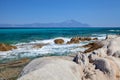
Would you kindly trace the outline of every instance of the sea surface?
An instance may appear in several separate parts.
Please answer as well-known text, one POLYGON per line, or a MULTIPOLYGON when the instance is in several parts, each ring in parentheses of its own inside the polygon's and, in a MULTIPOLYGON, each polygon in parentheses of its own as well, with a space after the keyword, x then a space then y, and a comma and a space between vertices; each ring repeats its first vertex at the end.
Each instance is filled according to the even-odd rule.
POLYGON ((73 54, 82 51, 86 50, 80 46, 90 43, 88 41, 82 42, 81 42, 78 44, 61 44, 63 45, 54 44, 54 40, 57 39, 64 39, 65 43, 71 39, 73 37, 93 37, 91 38, 97 37, 99 39, 105 39, 107 34, 120 34, 120 28, 99 28, 93 27, 95 28, 27 28, 29 29, 23 28, 14 28, 0 29, 0 43, 4 43, 14 45, 18 47, 19 48, 14 50, 8 51, 0 51, 0 60, 3 60, 18 59, 26 57, 40 57, 48 55, 50 56, 55 55, 64 55, 73 54), (46 45, 41 48, 32 48, 34 47, 32 46, 37 44, 49 44, 47 45, 46 45))

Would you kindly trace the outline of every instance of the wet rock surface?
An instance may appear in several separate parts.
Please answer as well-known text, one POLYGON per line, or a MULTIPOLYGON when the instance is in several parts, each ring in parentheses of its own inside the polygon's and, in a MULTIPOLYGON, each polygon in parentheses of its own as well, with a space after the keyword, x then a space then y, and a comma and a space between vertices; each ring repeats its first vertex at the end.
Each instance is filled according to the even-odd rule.
POLYGON ((67 44, 76 44, 81 42, 82 41, 87 41, 94 40, 98 40, 98 38, 93 38, 93 39, 89 37, 76 37, 72 38, 69 42, 68 40, 67 44))
POLYGON ((25 65, 29 62, 30 62, 30 59, 26 58, 23 59, 15 61, 13 61, 5 63, 1 63, 0 66, 0 80, 16 80, 16 79, 19 75, 25 65))
POLYGON ((87 53, 98 49, 102 47, 104 47, 102 46, 104 45, 99 42, 92 42, 94 43, 90 43, 88 44, 83 46, 83 47, 88 48, 88 49, 83 52, 86 53, 87 53))
POLYGON ((64 40, 62 39, 55 39, 54 42, 56 44, 63 44, 64 42, 64 40))
POLYGON ((67 44, 79 43, 80 42, 79 37, 74 37, 76 38, 72 38, 69 42, 68 40, 67 44))
POLYGON ((34 43, 33 48, 41 48, 46 45, 49 45, 47 44, 35 44, 34 43))
POLYGON ((0 43, 0 51, 8 51, 13 49, 17 49, 17 47, 15 46, 10 45, 2 43, 0 43))

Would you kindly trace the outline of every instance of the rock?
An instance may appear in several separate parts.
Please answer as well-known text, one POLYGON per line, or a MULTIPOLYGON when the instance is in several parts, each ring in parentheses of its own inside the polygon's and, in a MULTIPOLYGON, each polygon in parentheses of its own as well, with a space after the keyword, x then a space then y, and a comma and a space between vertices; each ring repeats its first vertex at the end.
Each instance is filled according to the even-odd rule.
POLYGON ((74 37, 76 38, 73 38, 69 41, 66 43, 69 44, 79 43, 80 41, 79 42, 79 37, 74 37))
POLYGON ((108 35, 107 34, 106 39, 113 39, 119 37, 118 35, 108 35))
POLYGON ((109 74, 109 76, 112 72, 110 71, 112 70, 110 66, 110 63, 105 59, 101 59, 103 58, 99 59, 95 59, 94 61, 95 69, 98 69, 105 73, 109 74))
POLYGON ((87 53, 98 49, 103 47, 103 44, 102 44, 98 42, 93 42, 95 43, 90 43, 86 45, 82 46, 86 48, 86 47, 90 47, 88 49, 83 52, 86 53, 87 53))
POLYGON ((46 57, 42 58, 39 58, 34 60, 27 65, 23 70, 21 74, 21 77, 17 79, 20 80, 83 80, 81 79, 82 73, 81 67, 77 64, 71 61, 66 60, 58 58, 46 57))
POLYGON ((16 80, 22 69, 22 67, 18 67, 20 68, 7 68, 1 69, 0 76, 0 80, 16 80))
POLYGON ((107 53, 109 56, 114 54, 115 52, 120 50, 120 45, 119 40, 120 42, 120 37, 113 39, 110 41, 109 42, 107 46, 107 53))
POLYGON ((97 56, 102 57, 106 57, 107 56, 106 52, 107 54, 107 50, 106 47, 101 47, 103 48, 100 48, 96 50, 94 50, 94 52, 97 56))
POLYGON ((94 45, 96 44, 94 43, 90 43, 88 44, 83 46, 84 48, 88 48, 93 46, 94 45))
POLYGON ((112 56, 119 58, 120 58, 120 51, 116 51, 112 56))
POLYGON ((103 72, 101 75, 105 74, 107 79, 108 77, 109 79, 107 80, 119 80, 120 78, 120 71, 119 73, 120 67, 120 63, 117 63, 120 61, 112 57, 107 56, 109 57, 105 57, 103 58, 102 56, 102 58, 98 56, 95 54, 91 54, 89 57, 89 61, 91 61, 95 66, 95 71, 99 69, 99 70, 103 72))
POLYGON ((16 79, 25 65, 29 62, 30 62, 30 59, 26 58, 18 60, 17 61, 13 61, 5 63, 1 63, 0 66, 0 80, 16 80, 16 79))
POLYGON ((41 48, 46 45, 49 45, 47 44, 36 44, 32 47, 35 48, 41 48))
POLYGON ((120 63, 118 58, 113 57, 109 56, 108 59, 113 72, 113 74, 111 75, 114 79, 112 80, 120 80, 120 63))
POLYGON ((64 42, 64 40, 62 39, 55 39, 54 42, 56 44, 63 44, 64 42))
POLYGON ((92 63, 93 63, 96 58, 98 58, 97 54, 93 52, 92 53, 88 55, 89 62, 92 63))
POLYGON ((89 54, 79 53, 75 56, 76 55, 69 55, 68 58, 63 57, 45 57, 36 59, 32 61, 25 67, 21 73, 21 76, 17 79, 20 80, 102 80, 120 80, 120 45, 119 40, 120 42, 120 37, 115 37, 117 38, 110 38, 105 40, 97 41, 94 42, 84 46, 82 47, 88 48, 86 52, 84 52, 89 54))
POLYGON ((93 40, 89 37, 82 37, 78 39, 81 41, 88 41, 93 40))
POLYGON ((93 38, 93 40, 98 40, 98 38, 93 38))
MULTIPOLYGON (((92 39, 93 38, 87 37, 75 37, 73 38, 69 41, 66 43, 69 44, 80 43, 80 41, 88 41, 92 40, 92 39)), ((97 40, 99 39, 95 38, 93 40, 97 40)))
POLYGON ((87 64, 90 65, 86 67, 83 72, 84 72, 84 74, 82 78, 82 80, 101 80, 102 77, 102 80, 110 80, 110 78, 108 76, 107 78, 105 74, 102 74, 104 73, 99 70, 100 69, 95 69, 95 66, 91 64, 87 64))
POLYGON ((87 56, 85 54, 79 53, 74 57, 73 61, 76 62, 76 63, 81 65, 82 67, 83 65, 83 68, 87 65, 89 61, 88 60, 87 56))
POLYGON ((0 68, 7 67, 11 67, 11 68, 15 67, 19 67, 24 65, 29 62, 30 62, 30 59, 26 58, 21 59, 16 61, 13 61, 5 63, 1 63, 0 66, 0 68))
POLYGON ((0 51, 8 51, 13 49, 17 49, 17 47, 15 46, 9 45, 2 43, 0 43, 0 51))

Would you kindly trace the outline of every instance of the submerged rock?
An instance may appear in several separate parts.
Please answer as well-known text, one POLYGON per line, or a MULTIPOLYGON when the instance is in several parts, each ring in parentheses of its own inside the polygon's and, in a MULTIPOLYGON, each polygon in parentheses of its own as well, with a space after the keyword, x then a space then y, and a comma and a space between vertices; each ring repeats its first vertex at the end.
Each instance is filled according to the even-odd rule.
POLYGON ((9 67, 13 68, 14 67, 19 67, 24 65, 29 62, 30 62, 30 59, 26 58, 21 59, 16 61, 13 61, 5 63, 1 63, 0 66, 0 68, 9 67))
POLYGON ((17 49, 17 47, 15 46, 9 45, 2 43, 0 43, 0 51, 8 51, 13 49, 17 49))
POLYGON ((26 58, 22 59, 16 61, 13 61, 5 63, 1 63, 0 66, 0 80, 16 80, 16 79, 19 75, 24 66, 29 62, 30 62, 30 59, 26 58))
POLYGON ((32 48, 41 48, 46 45, 49 45, 47 44, 36 44, 32 46, 34 47, 32 48))
POLYGON ((55 39, 54 42, 56 44, 63 44, 64 42, 64 40, 62 39, 55 39))

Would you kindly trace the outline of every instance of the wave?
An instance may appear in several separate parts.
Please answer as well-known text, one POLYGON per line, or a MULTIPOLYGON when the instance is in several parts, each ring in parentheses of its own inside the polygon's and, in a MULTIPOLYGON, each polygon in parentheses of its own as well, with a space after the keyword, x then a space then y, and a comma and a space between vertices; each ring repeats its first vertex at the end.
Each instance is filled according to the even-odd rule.
POLYGON ((107 35, 108 34, 92 34, 92 38, 96 38, 96 37, 101 40, 101 39, 105 39, 107 35))
POLYGON ((109 30, 107 31, 114 32, 120 32, 120 30, 109 30))
MULTIPOLYGON (((75 53, 82 51, 82 52, 86 49, 80 46, 90 43, 88 42, 90 41, 81 42, 78 44, 66 44, 68 40, 69 42, 71 38, 61 37, 56 37, 58 38, 51 39, 41 40, 37 40, 25 43, 18 43, 14 45, 17 46, 17 49, 12 50, 10 51, 0 52, 0 55, 1 59, 6 58, 11 58, 9 59, 16 58, 31 57, 35 57, 45 55, 49 55, 54 54, 59 55, 63 55, 75 53), (63 39, 65 43, 61 45, 55 44, 54 41, 56 39, 63 39), (34 48, 33 46, 37 45, 40 44, 47 44, 45 45, 41 48, 34 48)), ((105 39, 106 35, 107 34, 92 34, 92 38, 97 37, 99 39, 105 39)))
POLYGON ((40 40, 32 41, 28 43, 19 43, 14 45, 18 47, 19 48, 10 51, 0 52, 0 56, 3 58, 16 58, 31 57, 35 57, 43 55, 57 54, 58 55, 68 54, 75 53, 80 51, 84 51, 86 49, 81 47, 81 46, 88 43, 89 42, 81 42, 78 44, 66 44, 66 42, 70 40, 72 38, 57 37, 57 38, 45 40, 40 40), (54 40, 56 39, 63 39, 65 42, 65 44, 60 45, 56 44, 54 44, 54 40), (37 44, 48 44, 46 45, 45 45, 41 48, 33 48, 34 44, 35 45, 37 44))

